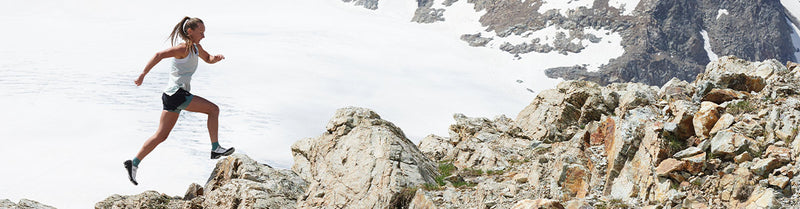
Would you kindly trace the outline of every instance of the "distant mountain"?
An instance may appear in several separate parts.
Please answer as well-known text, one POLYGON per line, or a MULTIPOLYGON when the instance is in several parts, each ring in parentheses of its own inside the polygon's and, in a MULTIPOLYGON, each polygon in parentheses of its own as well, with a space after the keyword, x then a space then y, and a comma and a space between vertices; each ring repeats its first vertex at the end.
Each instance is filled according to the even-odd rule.
MULTIPOLYGON (((493 47, 518 56, 530 53, 550 53, 555 52, 564 54, 581 53, 588 45, 612 41, 608 34, 621 36, 620 43, 624 49, 623 54, 599 66, 571 65, 547 69, 546 73, 549 77, 592 81, 602 84, 617 82, 637 82, 661 86, 673 77, 692 82, 696 75, 702 72, 711 59, 721 56, 732 55, 750 61, 776 59, 782 62, 795 61, 796 43, 792 43, 792 36, 797 37, 791 24, 797 21, 784 4, 800 4, 797 0, 683 0, 578 0, 549 2, 545 0, 467 0, 478 14, 482 14, 479 23, 485 27, 485 31, 473 34, 464 34, 461 38, 474 47, 493 47), (556 33, 542 36, 538 33, 556 33)), ((448 22, 446 17, 453 4, 460 0, 417 0, 418 7, 411 21, 422 23, 448 22)), ((378 0, 355 0, 355 4, 370 9, 378 9, 378 0)), ((354 0, 342 0, 349 3, 354 0)))

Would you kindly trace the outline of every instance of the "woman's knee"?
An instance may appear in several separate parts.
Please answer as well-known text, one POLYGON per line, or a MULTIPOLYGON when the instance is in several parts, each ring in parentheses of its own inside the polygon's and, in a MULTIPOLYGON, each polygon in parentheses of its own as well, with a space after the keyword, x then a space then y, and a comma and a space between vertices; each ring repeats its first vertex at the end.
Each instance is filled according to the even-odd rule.
POLYGON ((210 105, 208 114, 211 115, 219 115, 220 111, 220 107, 219 109, 218 105, 211 103, 211 105, 210 105))

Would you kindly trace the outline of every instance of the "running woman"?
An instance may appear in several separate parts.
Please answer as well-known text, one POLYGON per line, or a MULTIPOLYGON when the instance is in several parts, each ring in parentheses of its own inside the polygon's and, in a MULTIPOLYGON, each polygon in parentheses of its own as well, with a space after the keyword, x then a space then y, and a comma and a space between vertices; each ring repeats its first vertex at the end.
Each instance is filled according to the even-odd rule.
POLYGON ((199 43, 204 37, 205 27, 203 21, 197 18, 184 17, 173 29, 169 37, 173 46, 157 53, 147 64, 143 71, 135 81, 136 86, 141 85, 146 75, 157 63, 166 58, 174 58, 170 72, 169 81, 162 95, 163 110, 160 117, 159 126, 155 134, 148 139, 134 158, 124 162, 129 179, 134 185, 139 185, 135 178, 139 164, 157 145, 166 140, 177 121, 181 110, 204 113, 208 115, 207 125, 212 146, 210 155, 211 159, 217 159, 222 156, 227 156, 235 152, 233 147, 227 149, 220 146, 218 142, 218 127, 219 109, 217 105, 199 96, 191 95, 190 90, 191 77, 196 70, 199 58, 210 64, 218 62, 226 58, 222 55, 210 55, 199 43), (178 38, 182 39, 183 43, 177 44, 178 38))

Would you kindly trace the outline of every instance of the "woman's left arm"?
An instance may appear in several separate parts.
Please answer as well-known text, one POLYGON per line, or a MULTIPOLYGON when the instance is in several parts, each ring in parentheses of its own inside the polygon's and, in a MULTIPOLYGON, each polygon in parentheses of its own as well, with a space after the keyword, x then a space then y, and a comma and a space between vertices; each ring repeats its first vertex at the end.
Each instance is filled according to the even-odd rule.
POLYGON ((198 48, 199 53, 199 57, 209 64, 213 64, 222 60, 226 58, 222 55, 211 55, 203 49, 201 45, 200 44, 196 44, 198 48))

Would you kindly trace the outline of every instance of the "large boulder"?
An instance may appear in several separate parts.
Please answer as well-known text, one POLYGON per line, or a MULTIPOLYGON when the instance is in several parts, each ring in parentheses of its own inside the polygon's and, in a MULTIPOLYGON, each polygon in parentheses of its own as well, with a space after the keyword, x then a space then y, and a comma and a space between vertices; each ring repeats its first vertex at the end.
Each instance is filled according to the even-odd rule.
POLYGON ((736 155, 740 154, 748 150, 750 145, 753 144, 753 140, 739 133, 734 132, 730 130, 724 130, 719 132, 712 138, 710 142, 711 154, 722 157, 731 158, 736 155))
MULTIPOLYGON (((751 92, 759 92, 767 85, 766 81, 778 71, 786 71, 786 68, 776 60, 767 60, 763 62, 752 62, 732 56, 726 56, 713 61, 707 65, 704 73, 700 74, 695 82, 696 84, 709 83, 715 88, 726 88, 738 91, 751 92)), ((700 93, 709 93, 707 92, 697 92, 700 93)))
POLYGON ((205 186, 202 206, 205 208, 219 207, 224 208, 295 208, 298 200, 302 197, 309 184, 291 170, 278 170, 264 164, 259 163, 245 155, 239 154, 235 154, 220 160, 219 160, 208 181, 205 186))
POLYGON ((327 125, 327 132, 316 138, 302 139, 291 146, 295 163, 292 169, 310 183, 309 187, 304 198, 298 203, 298 207, 331 208, 385 208, 403 189, 427 184, 435 184, 434 176, 438 175, 433 163, 404 135, 402 131, 390 122, 381 119, 379 115, 370 109, 350 107, 337 110, 334 116, 327 125))
POLYGON ((610 115, 611 111, 616 107, 619 95, 615 93, 611 94, 603 94, 599 85, 593 82, 581 81, 567 81, 558 84, 556 89, 550 89, 543 91, 525 108, 520 112, 515 120, 523 130, 527 132, 531 139, 546 141, 562 141, 569 140, 579 130, 579 124, 587 123, 590 121, 598 121, 603 114, 610 115))

